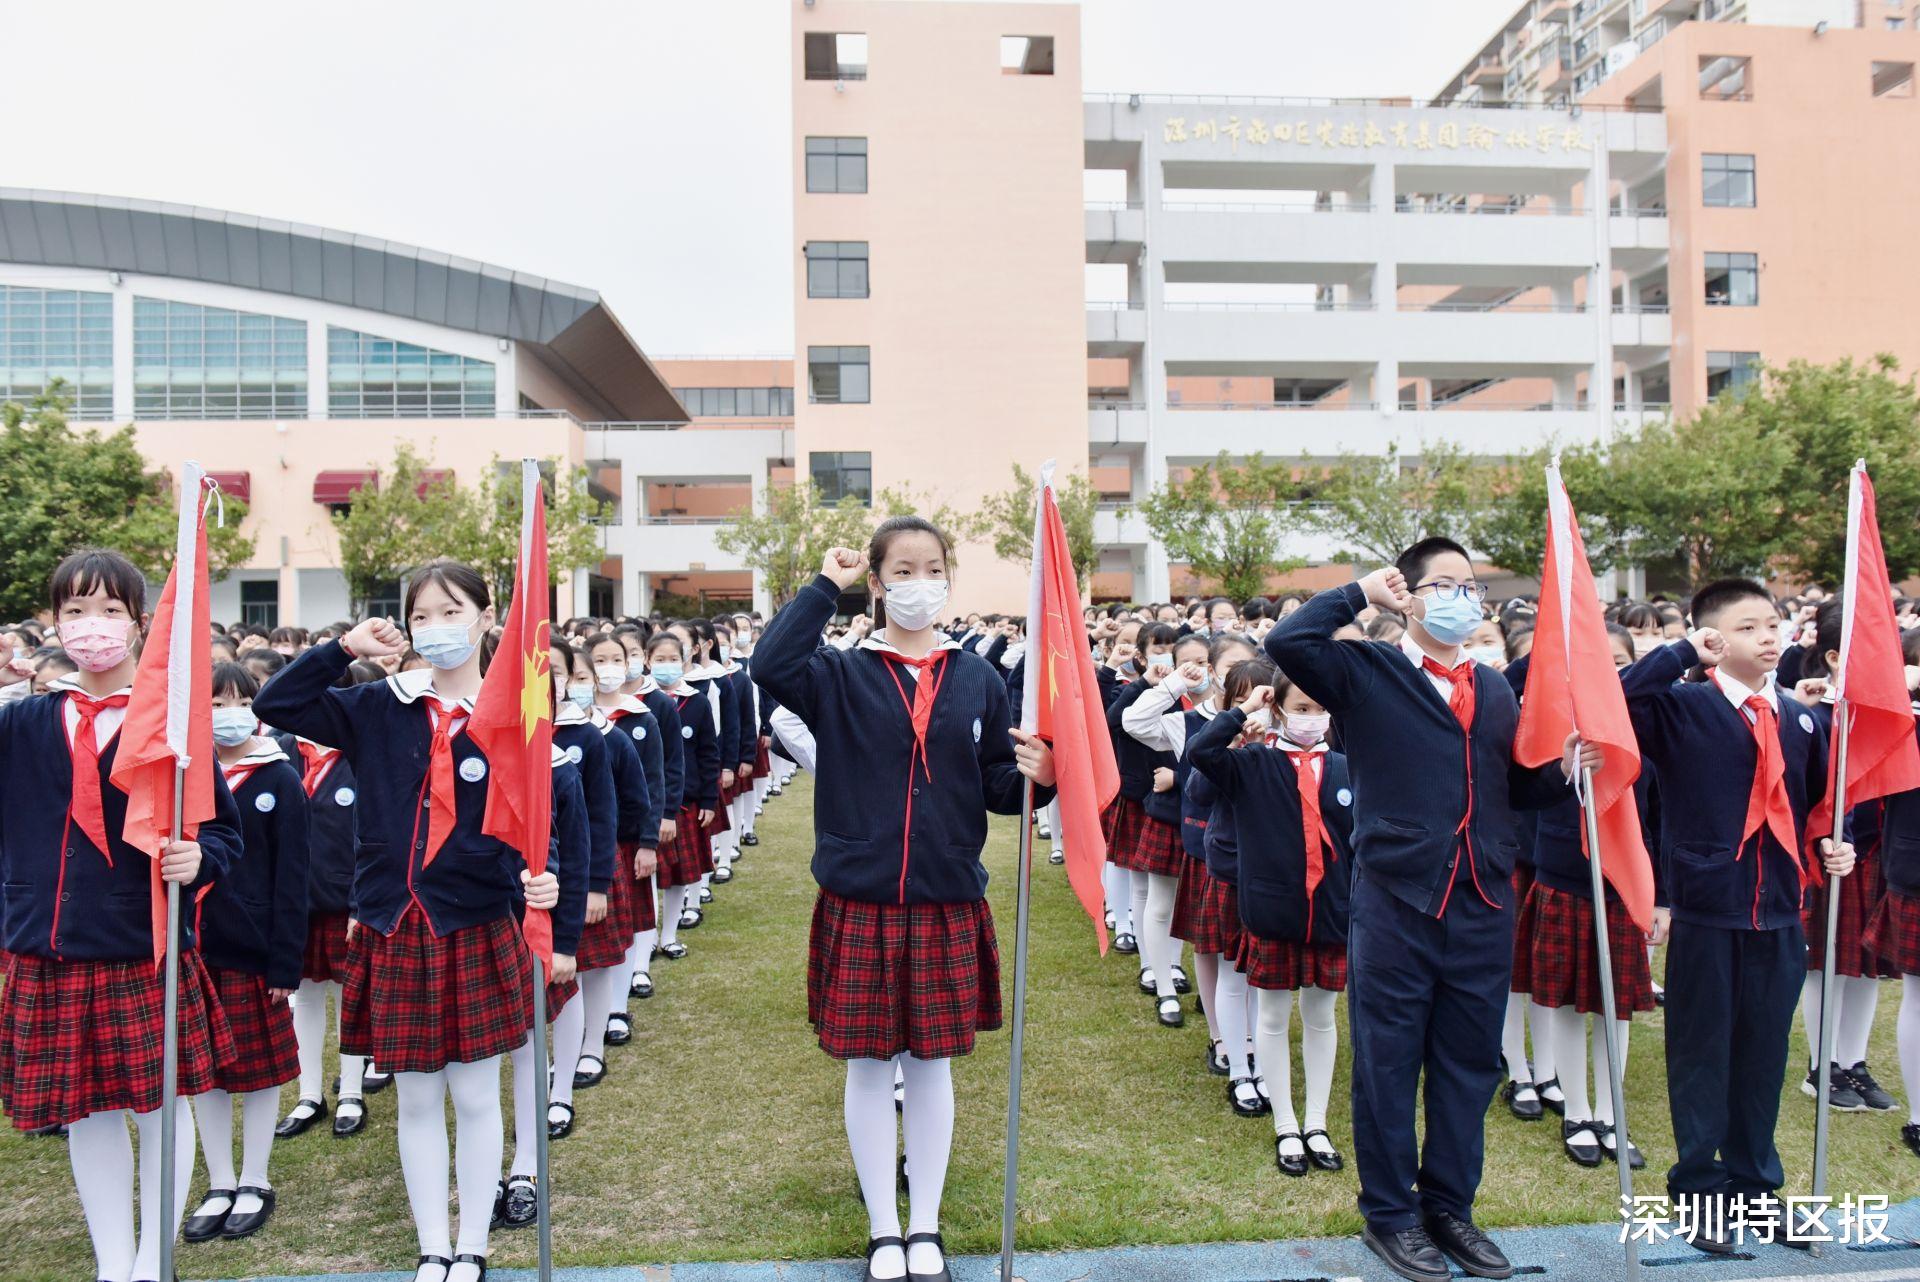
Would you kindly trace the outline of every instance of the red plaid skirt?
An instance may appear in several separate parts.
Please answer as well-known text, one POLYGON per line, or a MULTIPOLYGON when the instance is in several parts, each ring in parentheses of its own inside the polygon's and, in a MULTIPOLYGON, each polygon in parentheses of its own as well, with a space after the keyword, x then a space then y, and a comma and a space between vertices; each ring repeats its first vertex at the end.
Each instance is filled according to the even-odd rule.
MULTIPOLYGON (((713 812, 713 816, 705 827, 705 836, 711 838, 730 831, 732 824, 729 806, 738 791, 737 787, 733 788, 722 787, 719 791, 719 799, 713 812)), ((711 866, 706 870, 711 871, 711 866)))
POLYGON ((769 750, 763 739, 757 738, 754 762, 754 775, 756 779, 769 777, 771 772, 771 763, 769 750))
POLYGON ((1192 944, 1196 954, 1225 954, 1240 928, 1237 915, 1237 899, 1231 899, 1234 889, 1211 875, 1204 862, 1183 856, 1171 928, 1171 937, 1192 944))
POLYGON ((662 843, 658 851, 658 884, 662 889, 693 884, 704 875, 713 871, 714 865, 710 835, 702 830, 697 821, 697 807, 689 802, 678 813, 676 834, 672 842, 662 843))
MULTIPOLYGON (((1854 871, 1840 881, 1835 961, 1836 973, 1841 976, 1891 978, 1901 973, 1899 969, 1864 946, 1864 934, 1886 889, 1877 847, 1858 851, 1854 871)), ((1810 890, 1803 918, 1807 949, 1806 968, 1811 972, 1824 968, 1829 880, 1810 890)))
POLYGON ((582 972, 608 968, 621 964, 632 941, 635 892, 631 856, 624 844, 616 859, 615 873, 608 890, 608 911, 600 922, 586 924, 576 957, 578 969, 582 972))
MULTIPOLYGON (((634 888, 634 900, 633 925, 635 934, 657 929, 658 925, 656 892, 654 878, 636 880, 634 888)), ((643 970, 648 959, 640 958, 643 970)))
POLYGON ((1182 865, 1189 861, 1177 826, 1164 823, 1152 818, 1138 807, 1138 820, 1131 843, 1119 846, 1115 858, 1116 863, 1131 870, 1166 876, 1178 876, 1182 865))
POLYGON ((1892 964, 1901 974, 1920 975, 1920 899, 1889 889, 1872 916, 1863 938, 1864 945, 1878 957, 1892 964))
POLYGON ((289 1002, 272 1000, 265 978, 225 968, 208 968, 217 1001, 231 1031, 235 1053, 233 1060, 216 1067, 214 1087, 236 1095, 281 1086, 299 1077, 298 1049, 289 1002))
POLYGON ((435 938, 423 912, 409 906, 390 937, 364 928, 356 932, 343 991, 341 1048, 345 1054, 370 1055, 384 1072, 435 1072, 450 1062, 474 1062, 507 1053, 522 1043, 531 1025, 531 956, 516 924, 509 916, 435 938))
MULTIPOLYGON (((162 1106, 163 972, 149 959, 128 962, 62 961, 32 956, 13 957, 0 998, 0 1104, 20 1131, 77 1121, 95 1112, 125 1109, 148 1113, 162 1106)), ((186 1097, 213 1089, 217 1067, 234 1059, 233 1036, 214 996, 214 985, 197 952, 184 952, 180 967, 178 1092, 186 1097)))
POLYGON ((346 933, 350 915, 345 911, 336 913, 317 913, 310 916, 308 932, 302 963, 302 979, 319 982, 343 982, 347 966, 348 948, 346 933))
MULTIPOLYGON (((1521 929, 1532 939, 1529 994, 1533 1002, 1551 1009, 1571 1005, 1584 1015, 1603 1012, 1592 905, 1587 897, 1563 892, 1536 881, 1520 913, 1521 929)), ((1623 904, 1610 896, 1607 905, 1607 928, 1617 1015, 1655 1009, 1645 933, 1633 922, 1623 904)))
POLYGON ((1115 836, 1123 799, 1117 796, 1101 811, 1100 820, 1102 836, 1108 851, 1108 860, 1112 863, 1115 847, 1115 836))
POLYGON ((817 899, 810 933, 808 967, 808 1015, 823 1049, 835 1059, 888 1058, 905 1051, 920 1059, 942 1059, 971 1053, 977 1032, 998 1029, 1002 1022, 999 958, 991 912, 985 900, 956 903, 883 904, 847 899, 822 889, 817 899))
POLYGON ((1230 959, 1235 969, 1244 973, 1250 986, 1261 989, 1293 991, 1308 987, 1337 992, 1346 989, 1348 963, 1346 945, 1290 941, 1264 940, 1242 930, 1237 954, 1230 959))
POLYGON ((580 992, 577 975, 563 984, 547 983, 545 987, 546 997, 546 1013, 548 1024, 551 1025, 565 1005, 580 992))
POLYGON ((1513 893, 1512 903, 1516 905, 1514 937, 1512 951, 1512 974, 1509 987, 1510 992, 1525 994, 1531 990, 1531 940, 1530 927, 1522 927, 1526 919, 1524 909, 1535 879, 1534 866, 1515 860, 1510 880, 1513 893))

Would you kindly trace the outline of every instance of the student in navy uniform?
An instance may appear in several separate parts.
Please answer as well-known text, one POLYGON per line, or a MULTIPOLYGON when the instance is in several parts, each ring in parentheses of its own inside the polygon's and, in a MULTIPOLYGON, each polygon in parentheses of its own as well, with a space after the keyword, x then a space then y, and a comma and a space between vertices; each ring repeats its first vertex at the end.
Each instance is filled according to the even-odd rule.
POLYGON ((702 906, 713 901, 711 886, 716 874, 726 869, 722 882, 729 879, 737 834, 733 829, 731 808, 739 787, 736 770, 740 748, 737 694, 729 678, 728 666, 719 660, 717 633, 709 622, 697 618, 674 626, 692 650, 684 680, 707 699, 713 721, 719 769, 718 788, 711 816, 704 826, 709 840, 708 866, 701 876, 697 892, 690 892, 689 904, 690 918, 681 922, 683 929, 701 924, 702 906))
MULTIPOLYGON (((669 698, 646 671, 644 649, 639 650, 639 676, 623 663, 625 638, 617 633, 593 637, 576 655, 575 685, 569 694, 578 700, 580 684, 588 684, 595 714, 603 720, 607 734, 630 743, 639 759, 647 785, 648 806, 644 814, 634 814, 631 786, 621 786, 620 834, 623 853, 631 846, 632 872, 635 878, 632 925, 635 931, 622 972, 629 995, 644 998, 652 996, 651 960, 658 937, 658 851, 675 836, 684 775, 678 717, 669 698)), ((609 1044, 623 1044, 630 1039, 630 1022, 622 1005, 612 1016, 608 1036, 609 1044)), ((616 786, 625 776, 625 767, 616 767, 616 786)))
MULTIPOLYGON (((89 549, 64 558, 51 577, 50 596, 62 643, 80 671, 43 694, 0 706, 0 884, 5 884, 3 946, 10 957, 0 998, 0 1103, 19 1131, 66 1124, 71 1167, 96 1260, 94 1277, 110 1282, 157 1278, 162 1233, 176 1233, 188 1199, 176 1197, 173 1224, 161 1228, 158 1202, 162 1089, 163 981, 153 938, 152 859, 123 839, 127 797, 109 779, 136 667, 135 648, 148 624, 143 576, 123 555, 89 549), (134 1220, 135 1161, 126 1130, 129 1112, 139 1135, 139 1239, 134 1220)), ((199 950, 192 912, 183 912, 178 1015, 178 1095, 174 1188, 186 1190, 194 1162, 194 1122, 188 1098, 205 1093, 234 1055, 233 1041, 199 950)), ((224 781, 215 774, 215 817, 201 823, 194 839, 168 844, 158 865, 161 879, 180 886, 183 908, 241 858, 239 817, 224 781)))
MULTIPOLYGON (((1900 1132, 1904 1145, 1920 1158, 1920 788, 1881 799, 1880 830, 1882 865, 1887 887, 1863 936, 1863 946, 1901 974, 1902 997, 1895 1041, 1910 1115, 1900 1132)), ((1908 629, 1902 638, 1909 692, 1920 714, 1920 629, 1908 629)))
POLYGON ((1484 1153, 1484 1115, 1500 1080, 1500 1045, 1512 957, 1511 866, 1518 850, 1513 810, 1546 806, 1568 795, 1578 742, 1570 735, 1562 762, 1525 770, 1511 761, 1517 702, 1498 672, 1462 656, 1461 647, 1481 619, 1484 592, 1463 549, 1445 538, 1429 538, 1408 548, 1394 565, 1317 596, 1276 624, 1266 639, 1267 652, 1300 689, 1333 714, 1348 761, 1355 801, 1349 983, 1355 1146, 1366 1244, 1401 1276, 1423 1282, 1447 1279, 1449 1256, 1474 1276, 1507 1278, 1513 1269, 1497 1245, 1471 1222, 1484 1153), (1408 615, 1400 645, 1334 639, 1367 603, 1408 615), (1415 1134, 1415 1103, 1424 1090, 1425 1144, 1415 1134))
POLYGON ((749 842, 754 802, 754 784, 760 725, 754 683, 734 646, 731 622, 723 618, 714 621, 718 642, 718 655, 734 694, 734 708, 737 724, 737 760, 734 766, 736 795, 731 805, 732 834, 727 875, 719 880, 732 880, 731 862, 739 858, 741 846, 757 844, 757 838, 749 842))
POLYGON ((1124 731, 1123 718, 1130 705, 1173 670, 1173 651, 1181 636, 1169 625, 1155 625, 1144 632, 1137 675, 1118 692, 1106 709, 1120 780, 1108 836, 1109 859, 1125 873, 1132 936, 1123 951, 1138 951, 1141 990, 1155 993, 1157 1018, 1164 1027, 1181 1027, 1185 1018, 1176 995, 1191 989, 1184 972, 1155 956, 1155 910, 1169 923, 1181 852, 1177 828, 1148 816, 1145 804, 1153 792, 1170 783, 1174 761, 1171 754, 1153 752, 1124 731), (1155 896, 1155 875, 1163 879, 1163 896, 1155 896))
POLYGON ((685 643, 673 632, 661 632, 650 640, 646 654, 651 674, 665 696, 677 721, 682 763, 682 799, 672 839, 666 838, 663 824, 657 878, 661 891, 659 950, 670 961, 686 956, 687 946, 678 942, 677 931, 684 925, 699 924, 698 907, 687 902, 705 874, 714 868, 709 829, 721 796, 721 766, 717 726, 708 698, 685 681, 685 643))
MULTIPOLYGON (((486 758, 466 734, 494 619, 489 589, 480 574, 457 562, 435 561, 410 578, 405 601, 406 634, 385 618, 364 621, 343 639, 311 648, 262 690, 255 709, 265 721, 298 735, 338 746, 356 770, 359 850, 353 894, 355 931, 344 991, 343 1046, 398 1074, 398 1147, 421 1251, 415 1282, 474 1282, 485 1273, 488 1224, 505 1153, 500 1100, 500 1059, 524 1041, 531 1023, 531 959, 515 920, 521 886, 529 906, 554 909, 565 870, 555 862, 535 878, 518 853, 481 831, 490 773, 486 758), (366 686, 334 688, 351 660, 404 654, 408 639, 430 667, 366 686), (450 1233, 446 1098, 453 1096, 461 1212, 458 1239, 450 1233)), ((555 957, 556 979, 571 978, 573 958, 555 957)))
POLYGON ((213 666, 213 735, 220 766, 242 820, 243 854, 224 878, 200 898, 195 909, 208 971, 235 1042, 235 1059, 216 1073, 215 1088, 193 1101, 208 1169, 208 1190, 182 1229, 187 1242, 252 1236, 267 1224, 277 1204, 267 1170, 278 1113, 280 1087, 299 1076, 299 1053, 288 1000, 298 983, 306 939, 309 841, 307 795, 283 748, 262 735, 251 702, 259 687, 246 667, 224 661, 213 666), (233 1151, 233 1106, 237 1095, 242 1115, 242 1162, 236 1184, 233 1151))
MULTIPOLYGON (((1735 1250, 1729 1202, 1776 1194, 1785 1179, 1774 1137, 1792 1019, 1806 967, 1800 909, 1804 888, 1821 870, 1806 852, 1805 816, 1825 793, 1827 748, 1812 715, 1775 689, 1774 675, 1782 650, 1780 618, 1771 596, 1751 580, 1725 578, 1700 588, 1690 603, 1694 634, 1656 650, 1624 671, 1623 681, 1641 751, 1662 783, 1661 853, 1670 908, 1656 910, 1655 943, 1667 938, 1665 1019, 1688 1035, 1666 1039, 1668 1091, 1678 1155, 1666 1178, 1670 1198, 1698 1208, 1691 1245, 1716 1254, 1735 1250), (1680 683, 1681 674, 1696 662, 1709 670, 1706 681, 1680 683)), ((1837 876, 1853 868, 1852 846, 1820 840, 1826 871, 1837 876)))
POLYGON ((955 1123, 951 1058, 971 1052, 977 1032, 1001 1026, 999 961, 980 856, 991 814, 1022 815, 1023 775, 1035 783, 1035 805, 1052 799, 1052 753, 1040 739, 1010 727, 1005 686, 998 671, 967 655, 934 628, 947 596, 950 545, 936 527, 919 517, 894 517, 876 528, 866 555, 839 547, 828 552, 820 575, 774 618, 759 641, 757 671, 768 690, 807 725, 817 743, 813 872, 820 885, 809 946, 808 1013, 826 1053, 849 1064, 843 1113, 869 1219, 868 1278, 947 1279, 938 1215, 955 1123), (821 647, 818 641, 843 592, 866 578, 880 626, 856 649, 821 647), (895 1068, 903 1074, 910 1218, 902 1239, 896 1201, 895 1068))
MULTIPOLYGON (((1103 886, 1107 928, 1114 932, 1113 951, 1125 954, 1137 954, 1139 950, 1131 903, 1131 874, 1114 860, 1114 832, 1122 807, 1122 796, 1118 793, 1101 815, 1102 834, 1107 846, 1107 859, 1103 867, 1103 886)), ((1095 670, 1104 709, 1109 709, 1138 673, 1145 661, 1140 652, 1141 641, 1146 625, 1132 621, 1124 624, 1111 642, 1104 660, 1095 670)), ((1118 759, 1118 744, 1124 732, 1110 722, 1109 731, 1118 759)))
MULTIPOLYGON (((290 1001, 300 1064, 297 1102, 275 1130, 277 1138, 295 1138, 327 1116, 323 1072, 327 1001, 331 994, 337 1012, 344 1014, 341 998, 347 963, 350 894, 356 855, 354 812, 357 789, 352 767, 338 750, 283 732, 274 737, 300 769, 309 822, 308 923, 300 983, 290 1001)), ((332 1133, 341 1139, 360 1133, 367 1123, 362 1088, 365 1058, 340 1052, 332 1133)), ((385 680, 385 674, 371 662, 357 661, 339 680, 343 686, 385 680)))
POLYGON ((773 785, 770 755, 771 740, 770 719, 775 701, 764 695, 752 673, 752 655, 755 645, 756 621, 746 613, 732 615, 734 656, 747 674, 752 690, 755 713, 754 720, 755 745, 752 776, 753 804, 746 811, 746 822, 741 844, 754 847, 760 843, 755 830, 755 818, 761 811, 773 785))

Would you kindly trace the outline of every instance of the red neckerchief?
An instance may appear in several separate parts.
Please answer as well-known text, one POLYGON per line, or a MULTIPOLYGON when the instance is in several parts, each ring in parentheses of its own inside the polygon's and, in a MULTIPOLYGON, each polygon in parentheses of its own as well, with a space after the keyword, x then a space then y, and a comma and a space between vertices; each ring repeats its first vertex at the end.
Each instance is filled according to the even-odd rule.
POLYGON ((1316 764, 1321 755, 1311 750, 1292 747, 1287 750, 1293 759, 1300 805, 1305 863, 1305 892, 1308 911, 1306 941, 1312 941, 1313 901, 1316 889, 1323 880, 1326 862, 1335 857, 1325 826, 1320 801, 1320 780, 1316 764))
MULTIPOLYGON (((1450 669, 1423 653, 1421 663, 1424 672, 1450 681, 1451 685, 1448 706, 1459 724, 1466 740, 1465 763, 1467 782, 1467 805, 1456 831, 1465 846, 1470 875, 1481 898, 1491 907, 1498 907, 1480 886, 1470 833, 1474 803, 1473 772, 1473 752, 1471 742, 1471 728, 1475 713, 1475 661, 1464 657, 1459 664, 1450 669)), ((1450 878, 1448 888, 1443 898, 1440 911, 1443 915, 1451 892, 1452 883, 1450 878)))
POLYGON ((68 690, 69 705, 75 709, 79 718, 72 737, 72 790, 68 815, 70 823, 78 826, 112 866, 112 853, 106 827, 99 775, 99 745, 96 738, 95 721, 100 712, 108 708, 123 709, 128 706, 130 694, 122 693, 96 698, 75 690, 68 690))
POLYGON ((221 769, 230 793, 235 793, 263 763, 244 761, 230 766, 224 763, 221 764, 221 769))
POLYGON ((338 751, 303 739, 296 739, 297 744, 304 764, 302 781, 303 789, 311 799, 338 758, 338 751))
MULTIPOLYGON (((1805 869, 1794 833, 1793 813, 1784 780, 1784 762, 1779 741, 1777 716, 1771 703, 1762 694, 1751 694, 1744 700, 1742 706, 1755 715, 1750 727, 1755 740, 1756 763, 1743 824, 1740 849, 1735 858, 1743 856, 1747 842, 1765 827, 1780 842, 1804 877, 1805 869)), ((1709 674, 1717 689, 1725 690, 1715 668, 1709 674)))
MULTIPOLYGON (((938 650, 918 659, 901 654, 892 649, 875 649, 890 664, 916 669, 920 672, 913 697, 909 699, 897 673, 889 669, 903 702, 908 711, 915 739, 915 755, 924 763, 927 758, 925 743, 932 710, 944 673, 945 649, 938 650)), ((930 766, 927 772, 931 780, 930 766)))
POLYGON ((464 727, 468 718, 465 711, 428 693, 425 698, 433 730, 428 771, 428 786, 430 805, 428 840, 422 863, 423 869, 431 864, 458 824, 454 760, 452 741, 464 727))

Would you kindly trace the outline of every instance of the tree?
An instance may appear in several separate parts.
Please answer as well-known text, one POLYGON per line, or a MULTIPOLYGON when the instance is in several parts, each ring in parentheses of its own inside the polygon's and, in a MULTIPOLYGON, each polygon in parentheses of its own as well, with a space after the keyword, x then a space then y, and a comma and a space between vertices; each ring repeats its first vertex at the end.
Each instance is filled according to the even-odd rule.
POLYGON ((1480 502, 1488 470, 1448 441, 1423 442, 1417 460, 1402 459, 1397 446, 1390 447, 1384 457, 1342 451, 1339 461, 1312 474, 1310 485, 1316 510, 1311 523, 1344 545, 1334 559, 1391 564, 1402 550, 1424 537, 1444 534, 1457 538, 1466 533, 1480 502))
POLYGON ((1278 558, 1278 545, 1290 522, 1289 505, 1300 486, 1291 467, 1256 454, 1236 465, 1224 451, 1214 461, 1194 467, 1183 480, 1163 482, 1138 506, 1152 534, 1162 543, 1170 560, 1183 562, 1221 594, 1240 600, 1265 592, 1269 576, 1300 568, 1304 560, 1278 558))
MULTIPOLYGON (((1038 481, 1017 462, 1013 466, 1014 484, 1010 489, 985 497, 979 517, 979 536, 991 539, 996 557, 1023 566, 1029 565, 1032 553, 1034 513, 1038 481)), ((1078 581, 1083 590, 1097 568, 1100 550, 1095 540, 1094 520, 1098 499, 1086 475, 1075 472, 1056 478, 1055 491, 1078 581)))
POLYGON ((1692 586, 1728 575, 1764 576, 1774 555, 1796 531, 1786 527, 1799 519, 1798 505, 1783 505, 1793 463, 1792 445, 1782 433, 1754 436, 1733 402, 1724 399, 1704 408, 1693 420, 1679 426, 1665 421, 1649 423, 1637 435, 1620 439, 1612 445, 1605 516, 1616 532, 1620 560, 1634 564, 1673 564, 1692 586))
POLYGON ((872 527, 874 513, 851 496, 832 504, 821 503, 811 482, 798 481, 787 487, 768 486, 762 493, 759 511, 751 507, 736 509, 715 536, 717 547, 736 556, 757 575, 779 609, 815 576, 828 548, 837 546, 864 547, 872 527))
POLYGON ((355 492, 352 503, 332 516, 339 543, 339 558, 355 617, 365 616, 369 603, 412 568, 438 555, 450 555, 463 541, 459 531, 472 528, 475 519, 452 476, 429 478, 425 459, 406 441, 396 445, 393 463, 378 483, 355 492))
MULTIPOLYGON (((1496 565, 1518 574, 1539 577, 1544 560, 1547 499, 1544 470, 1556 449, 1547 445, 1484 471, 1483 505, 1468 523, 1466 543, 1496 565)), ((1623 535, 1614 525, 1615 480, 1606 446, 1581 445, 1559 450, 1562 478, 1579 520, 1587 555, 1597 568, 1619 563, 1623 535)))
MULTIPOLYGON (((449 553, 469 562, 488 579, 500 610, 504 611, 510 597, 519 552, 522 516, 520 467, 504 465, 496 455, 466 507, 449 553)), ((540 463, 547 502, 548 557, 552 584, 557 586, 580 566, 597 565, 605 555, 600 528, 612 508, 591 495, 586 467, 569 467, 563 460, 549 459, 540 463)))
MULTIPOLYGON (((160 580, 170 570, 175 547, 178 502, 167 470, 148 471, 130 426, 107 433, 74 431, 65 416, 69 400, 57 382, 26 406, 13 402, 0 405, 0 530, 0 618, 22 618, 47 605, 47 588, 54 567, 70 552, 92 544, 122 551, 149 579, 160 580)), ((209 568, 216 579, 252 558, 255 540, 241 531, 246 505, 227 499, 222 524, 208 523, 209 568)))

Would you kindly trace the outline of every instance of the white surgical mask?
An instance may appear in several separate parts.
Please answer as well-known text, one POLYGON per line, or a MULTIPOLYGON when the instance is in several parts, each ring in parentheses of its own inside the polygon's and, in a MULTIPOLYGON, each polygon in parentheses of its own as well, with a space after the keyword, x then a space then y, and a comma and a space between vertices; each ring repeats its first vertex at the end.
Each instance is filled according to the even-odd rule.
POLYGON ((629 661, 626 671, 627 672, 626 681, 637 681, 643 678, 647 672, 647 667, 644 659, 636 658, 629 661))
POLYGON ((1271 731, 1273 724, 1272 714, 1267 708, 1261 708, 1248 715, 1247 720, 1248 724, 1256 726, 1263 733, 1271 731))
POLYGON ((1189 688, 1189 693, 1197 695, 1208 691, 1212 683, 1212 676, 1210 672, 1202 675, 1200 679, 1189 688))
POLYGON ((471 625, 444 624, 423 626, 414 629, 412 633, 412 647, 436 669, 447 670, 461 667, 478 647, 471 634, 471 625))
POLYGON ((1475 661, 1491 665, 1503 662, 1505 657, 1505 650, 1503 646, 1496 644, 1466 647, 1464 652, 1467 657, 1475 661))
POLYGON ((886 583, 885 588, 885 608, 888 620, 904 631, 913 632, 925 629, 935 621, 947 604, 950 585, 944 580, 926 578, 886 583))
POLYGON ((594 683, 569 683, 566 689, 566 699, 584 711, 592 705, 595 688, 594 683))
MULTIPOLYGON (((638 679, 631 675, 632 668, 612 665, 595 665, 595 684, 601 692, 610 693, 618 690, 631 679, 638 679)), ((644 676, 644 667, 639 674, 644 676)))
POLYGON ((220 707, 212 710, 212 728, 214 741, 221 747, 235 747, 248 741, 253 735, 259 719, 250 707, 220 707))
POLYGON ((1151 655, 1148 661, 1148 667, 1164 670, 1171 670, 1173 666, 1173 656, 1169 651, 1151 655))
POLYGON ((1632 639, 1633 652, 1636 658, 1643 657, 1657 649, 1662 643, 1660 638, 1636 635, 1632 639))
POLYGON ((724 664, 730 661, 733 655, 733 650, 731 646, 727 644, 718 645, 719 661, 724 664))
POLYGON ((1303 747, 1310 747, 1320 742, 1324 737, 1330 724, 1330 714, 1289 714, 1285 716, 1285 736, 1294 743, 1303 747))

